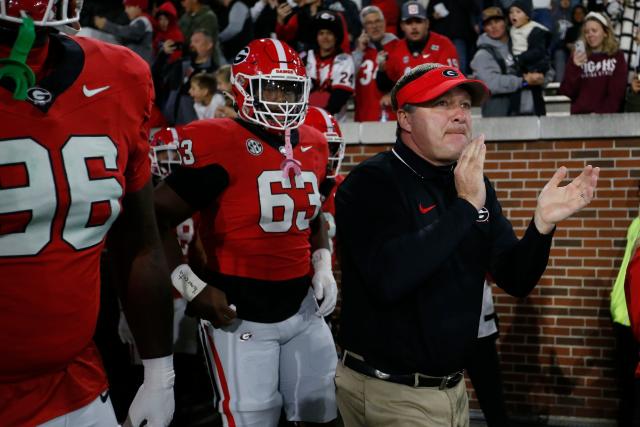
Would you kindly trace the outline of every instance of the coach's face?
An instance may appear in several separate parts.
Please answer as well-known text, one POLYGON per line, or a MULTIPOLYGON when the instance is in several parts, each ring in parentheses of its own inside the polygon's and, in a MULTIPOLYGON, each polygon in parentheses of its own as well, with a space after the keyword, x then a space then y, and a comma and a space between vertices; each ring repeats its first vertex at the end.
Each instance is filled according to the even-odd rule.
POLYGON ((398 122, 403 131, 401 135, 402 141, 417 154, 434 165, 442 166, 454 163, 459 157, 462 151, 471 140, 472 123, 471 118, 471 95, 465 90, 458 87, 450 90, 440 97, 421 106, 416 107, 415 111, 410 113, 402 110, 398 111, 398 122))

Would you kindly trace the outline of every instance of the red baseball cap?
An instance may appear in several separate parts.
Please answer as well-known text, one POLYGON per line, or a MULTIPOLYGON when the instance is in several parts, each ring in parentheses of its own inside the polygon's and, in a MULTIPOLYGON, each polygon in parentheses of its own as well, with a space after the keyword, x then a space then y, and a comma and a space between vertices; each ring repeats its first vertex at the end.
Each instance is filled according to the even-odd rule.
POLYGON ((418 105, 433 100, 441 96, 453 88, 460 87, 468 91, 471 96, 473 106, 480 106, 489 97, 490 92, 485 83, 480 80, 466 78, 457 68, 431 63, 433 64, 424 64, 415 68, 422 67, 431 68, 419 77, 407 83, 400 89, 395 94, 397 109, 406 104, 418 105))

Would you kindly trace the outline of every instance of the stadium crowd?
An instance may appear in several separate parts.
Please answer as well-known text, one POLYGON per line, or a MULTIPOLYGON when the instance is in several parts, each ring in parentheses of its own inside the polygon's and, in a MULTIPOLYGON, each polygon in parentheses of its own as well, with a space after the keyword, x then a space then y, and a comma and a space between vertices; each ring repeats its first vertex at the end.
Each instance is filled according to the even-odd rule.
POLYGON ((410 68, 425 62, 435 62, 458 67, 467 75, 473 74, 489 86, 493 98, 482 109, 482 116, 545 115, 544 86, 553 81, 560 83, 559 93, 571 99, 571 114, 608 113, 639 110, 640 84, 638 77, 640 5, 632 1, 527 0, 523 1, 493 0, 438 0, 411 2, 392 0, 255 0, 211 1, 198 0, 168 1, 124 0, 124 9, 119 2, 86 2, 82 20, 89 34, 96 35, 94 29, 107 33, 142 56, 152 68, 156 92, 156 114, 153 126, 186 124, 197 118, 233 116, 231 94, 217 70, 231 62, 240 49, 254 38, 271 37, 285 41, 300 54, 312 79, 311 104, 325 109, 340 120, 371 121, 395 120, 388 95, 394 83, 410 68), (192 77, 201 73, 210 75, 195 84, 202 92, 193 89, 192 77), (353 116, 346 113, 353 99, 353 116))

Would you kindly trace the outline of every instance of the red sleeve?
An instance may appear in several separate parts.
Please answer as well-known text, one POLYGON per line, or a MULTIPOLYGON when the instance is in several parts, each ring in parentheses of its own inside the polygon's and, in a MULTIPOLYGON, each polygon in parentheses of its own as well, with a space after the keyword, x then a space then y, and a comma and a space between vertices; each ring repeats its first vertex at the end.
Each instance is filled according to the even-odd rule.
POLYGON ((615 56, 616 62, 615 71, 608 81, 607 94, 603 103, 599 105, 595 112, 598 113, 617 113, 621 111, 626 90, 628 69, 623 53, 619 50, 615 56))
POLYGON ((135 86, 131 86, 131 98, 125 102, 129 102, 132 108, 125 108, 123 113, 129 116, 125 120, 128 127, 129 153, 125 175, 127 192, 135 192, 139 190, 149 181, 151 176, 149 156, 149 141, 150 121, 154 100, 154 90, 149 66, 140 59, 142 67, 138 67, 141 79, 134 82, 135 86))
POLYGON ((288 43, 292 40, 294 40, 298 29, 298 22, 297 15, 295 15, 284 24, 277 23, 275 30, 277 38, 288 43))

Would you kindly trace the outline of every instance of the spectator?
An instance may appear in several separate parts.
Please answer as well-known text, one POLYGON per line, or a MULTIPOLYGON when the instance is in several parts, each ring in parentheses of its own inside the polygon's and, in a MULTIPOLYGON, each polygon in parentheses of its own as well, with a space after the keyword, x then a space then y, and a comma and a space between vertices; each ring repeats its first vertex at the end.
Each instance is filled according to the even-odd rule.
POLYGON ((464 73, 468 73, 469 63, 472 57, 479 30, 476 23, 476 18, 480 13, 476 0, 431 0, 427 9, 431 30, 445 36, 451 40, 455 46, 459 60, 459 67, 464 73))
MULTIPOLYGON (((222 63, 223 56, 219 44, 218 36, 219 32, 218 18, 211 8, 204 4, 204 0, 180 0, 185 11, 179 20, 179 26, 185 38, 185 42, 189 42, 194 31, 201 29, 205 30, 215 40, 214 57, 217 63, 222 63)), ((184 45, 185 50, 191 47, 188 45, 184 45)))
POLYGON ((559 187, 568 171, 561 166, 539 194, 533 217, 522 239, 517 238, 509 221, 505 218, 493 187, 483 173, 486 146, 482 136, 472 140, 471 106, 482 102, 488 91, 480 81, 466 79, 456 68, 434 64, 423 64, 413 69, 399 80, 392 92, 392 100, 397 112, 397 140, 392 151, 386 151, 361 163, 350 172, 336 193, 336 221, 342 271, 342 309, 338 340, 344 355, 336 370, 337 402, 346 426, 469 426, 468 403, 463 371, 467 357, 477 339, 485 275, 489 273, 504 290, 521 298, 531 292, 546 268, 555 225, 585 208, 594 196, 599 170, 588 165, 569 185, 559 187))
POLYGON ((189 94, 194 99, 194 109, 199 120, 214 118, 217 108, 223 106, 225 102, 224 96, 218 93, 217 92, 217 85, 215 75, 204 73, 194 75, 191 79, 189 94))
POLYGON ((362 5, 361 9, 364 10, 368 6, 375 6, 380 9, 385 19, 385 32, 397 35, 398 26, 400 21, 400 10, 399 3, 395 0, 362 0, 362 5))
MULTIPOLYGON (((531 0, 515 0, 509 8, 509 16, 512 26, 510 30, 511 51, 522 75, 533 72, 545 74, 550 68, 550 60, 547 49, 550 43, 551 35, 547 28, 536 22, 531 20, 532 12, 532 7, 531 0)), ((546 114, 542 90, 542 86, 532 86, 531 91, 533 97, 534 109, 536 115, 540 116, 546 114)))
MULTIPOLYGON (((313 20, 318 12, 322 9, 322 0, 296 0, 297 6, 293 7, 286 1, 281 4, 277 9, 277 19, 276 30, 277 38, 286 42, 292 46, 298 52, 303 53, 315 47, 317 42, 315 33, 308 30, 313 27, 313 20)), ((350 52, 349 40, 344 36, 341 46, 342 51, 346 53, 350 52)), ((346 22, 340 13, 343 27, 343 34, 347 34, 347 29, 346 22)))
POLYGON ((571 98, 571 114, 606 113, 615 113, 620 111, 625 94, 627 79, 627 67, 623 52, 618 49, 618 44, 607 17, 597 12, 591 12, 586 16, 581 40, 585 43, 585 51, 574 50, 566 67, 564 79, 558 92, 571 98))
POLYGON ((166 41, 162 51, 153 65, 152 72, 157 93, 157 98, 163 102, 160 106, 167 121, 170 126, 186 124, 198 118, 194 108, 193 99, 189 94, 191 77, 199 73, 212 73, 218 68, 213 56, 215 43, 211 35, 204 30, 197 30, 192 33, 190 41, 190 55, 179 62, 167 65, 167 59, 173 52, 173 47, 166 41))
POLYGON ((382 93, 376 85, 376 75, 378 71, 378 54, 384 54, 384 46, 388 47, 399 40, 394 34, 385 31, 385 18, 380 8, 373 6, 366 6, 362 11, 360 15, 364 29, 356 44, 356 48, 353 53, 354 64, 357 71, 355 95, 355 122, 395 120, 395 113, 387 106, 383 108, 381 104, 382 93))
POLYGON ((587 9, 583 6, 579 4, 573 7, 571 16, 572 26, 568 28, 565 37, 564 42, 565 48, 567 51, 567 58, 572 50, 573 50, 575 41, 579 38, 582 33, 582 27, 585 18, 587 14, 587 9))
POLYGON ((222 46, 222 52, 227 62, 231 62, 238 52, 254 38, 253 25, 253 20, 246 0, 221 0, 222 4, 228 13, 228 18, 225 16, 226 25, 223 25, 224 29, 219 33, 219 40, 222 46))
POLYGON ((322 8, 325 9, 331 10, 343 16, 347 26, 347 32, 345 32, 345 38, 348 43, 348 49, 344 49, 344 52, 349 53, 355 42, 362 32, 362 26, 360 21, 359 10, 358 6, 351 0, 323 0, 322 8))
POLYGON ((627 277, 629 265, 640 242, 640 215, 629 224, 626 236, 626 248, 610 297, 610 312, 612 317, 613 329, 616 341, 615 350, 615 362, 619 395, 618 426, 633 426, 632 421, 634 409, 634 373, 639 361, 637 345, 633 335, 625 292, 625 282, 627 277))
POLYGON ((551 28, 552 34, 552 39, 550 49, 554 69, 556 70, 555 81, 561 82, 563 78, 566 61, 569 52, 564 45, 564 41, 568 29, 572 27, 571 11, 572 12, 570 0, 560 0, 556 8, 552 14, 553 27, 551 28))
MULTIPOLYGON (((426 12, 422 4, 416 1, 410 1, 403 4, 401 16, 401 28, 406 37, 389 48, 386 60, 380 62, 376 78, 378 86, 381 92, 388 93, 396 82, 406 73, 415 66, 429 62, 452 66, 458 68, 459 62, 455 46, 448 38, 430 30, 426 12)), ((382 98, 383 107, 390 106, 390 97, 386 96, 382 98)))
POLYGON ((182 49, 181 48, 184 42, 184 37, 178 25, 178 18, 176 9, 172 2, 167 1, 158 7, 154 14, 156 25, 154 30, 153 47, 155 56, 163 47, 164 43, 168 40, 173 41, 177 49, 173 52, 168 60, 169 63, 175 62, 181 58, 182 49))
POLYGON ((637 68, 632 77, 630 85, 627 91, 625 103, 625 112, 640 112, 640 77, 637 68))
POLYGON ((215 117, 219 118, 226 117, 233 118, 237 117, 237 113, 234 107, 235 100, 233 94, 231 79, 231 65, 222 65, 215 73, 218 92, 224 96, 225 104, 217 108, 215 112, 215 117))
POLYGON ((129 25, 119 25, 111 22, 104 17, 98 16, 94 16, 94 25, 98 29, 114 35, 120 43, 134 51, 149 64, 153 61, 152 47, 153 31, 152 21, 146 12, 148 5, 147 0, 124 0, 125 12, 130 21, 129 25))
POLYGON ((354 66, 353 59, 350 54, 344 53, 340 47, 344 37, 340 16, 334 12, 325 10, 319 12, 314 19, 312 31, 316 36, 316 49, 308 51, 306 58, 306 74, 312 81, 313 87, 309 97, 309 104, 314 106, 323 108, 340 120, 346 112, 346 104, 349 98, 353 93, 355 87, 354 80, 354 66))
POLYGON ((620 44, 620 48, 623 52, 629 69, 629 78, 631 78, 631 73, 640 66, 640 2, 631 0, 608 0, 606 12, 610 17, 613 23, 614 33, 618 39, 620 44))
POLYGON ((533 98, 530 87, 544 85, 544 75, 540 73, 527 73, 521 76, 509 49, 509 35, 506 28, 506 21, 502 10, 498 7, 491 7, 484 10, 482 14, 484 33, 477 39, 478 49, 471 62, 471 67, 476 77, 485 82, 491 92, 491 98, 482 105, 482 117, 495 117, 519 115, 534 115, 534 107, 533 98))
POLYGON ((254 38, 274 38, 278 15, 277 13, 277 9, 279 5, 279 0, 258 0, 251 9, 251 13, 254 24, 254 38))
MULTIPOLYGON (((532 14, 530 15, 532 20, 542 25, 549 30, 551 30, 553 25, 552 10, 552 0, 532 0, 532 14)), ((555 2, 558 0, 554 0, 554 4, 555 2)))

